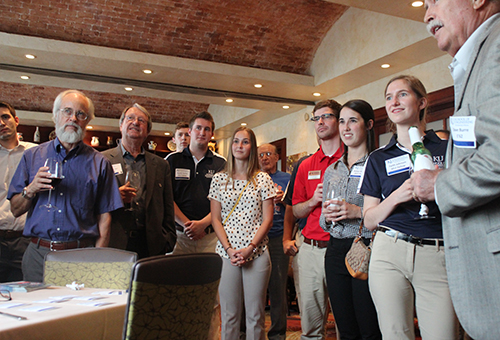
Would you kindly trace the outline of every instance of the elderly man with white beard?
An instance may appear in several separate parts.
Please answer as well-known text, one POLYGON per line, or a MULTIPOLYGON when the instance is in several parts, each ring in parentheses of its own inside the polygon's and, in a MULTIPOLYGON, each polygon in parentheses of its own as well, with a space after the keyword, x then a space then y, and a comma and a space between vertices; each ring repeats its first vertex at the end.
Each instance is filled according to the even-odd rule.
POLYGON ((25 151, 11 182, 7 198, 11 201, 11 210, 14 216, 19 216, 28 211, 23 235, 30 238, 31 242, 25 252, 22 263, 24 280, 39 282, 43 281, 43 267, 45 255, 51 251, 89 247, 106 247, 109 242, 111 212, 123 206, 118 187, 110 162, 101 154, 82 142, 85 128, 94 116, 94 105, 87 96, 77 90, 68 90, 59 94, 54 102, 53 113, 57 138, 25 151), (63 169, 63 177, 59 184, 53 182, 46 162, 49 159, 56 160, 63 169), (48 202, 53 208, 47 208, 48 202))

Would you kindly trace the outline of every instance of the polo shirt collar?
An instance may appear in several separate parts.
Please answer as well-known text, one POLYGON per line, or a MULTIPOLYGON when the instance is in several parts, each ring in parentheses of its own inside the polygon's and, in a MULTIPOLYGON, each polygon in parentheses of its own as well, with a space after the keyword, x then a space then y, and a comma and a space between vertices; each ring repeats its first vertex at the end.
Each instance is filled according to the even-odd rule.
POLYGON ((320 147, 318 151, 319 153, 318 155, 320 159, 320 162, 324 160, 325 159, 330 159, 334 158, 337 159, 341 158, 342 155, 344 151, 344 148, 343 143, 340 143, 340 146, 332 156, 329 156, 331 157, 325 155, 322 149, 322 147, 320 147))
POLYGON ((58 137, 56 137, 53 141, 54 148, 56 152, 56 153, 61 154, 66 158, 68 156, 72 155, 76 156, 83 149, 82 144, 83 146, 83 141, 79 141, 73 149, 68 152, 66 150, 60 141, 58 137))

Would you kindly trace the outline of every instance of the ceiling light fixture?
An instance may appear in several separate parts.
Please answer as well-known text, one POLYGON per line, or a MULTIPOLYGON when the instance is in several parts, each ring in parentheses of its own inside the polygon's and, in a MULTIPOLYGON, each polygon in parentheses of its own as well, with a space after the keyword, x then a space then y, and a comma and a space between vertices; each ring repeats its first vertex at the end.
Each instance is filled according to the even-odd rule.
POLYGON ((389 64, 383 64, 382 63, 381 68, 386 69, 391 67, 391 65, 389 64))
POLYGON ((24 56, 28 59, 35 59, 36 57, 36 56, 31 54, 27 54, 24 56))
POLYGON ((148 74, 152 74, 153 72, 153 71, 148 69, 144 69, 143 72, 143 73, 148 74))
POLYGON ((241 123, 241 126, 247 126, 247 123, 241 123))
POLYGON ((170 136, 170 132, 166 132, 164 133, 166 136, 170 136))
POLYGON ((228 97, 225 101, 228 103, 232 103, 233 101, 233 99, 229 98, 228 97))
POLYGON ((212 135, 211 140, 215 140, 215 137, 213 136, 212 135))
POLYGON ((422 1, 413 1, 411 5, 413 6, 411 7, 415 7, 415 8, 423 6, 424 2, 422 1))
POLYGON ((133 91, 133 88, 131 87, 125 87, 125 89, 124 87, 125 91, 133 91))
POLYGON ((29 80, 30 78, 30 77, 26 75, 23 75, 19 77, 24 80, 29 80))
POLYGON ((254 87, 257 88, 261 88, 264 86, 261 84, 254 84, 254 87))
POLYGON ((91 130, 93 129, 93 126, 89 125, 87 125, 86 129, 91 130))
POLYGON ((285 105, 281 107, 284 109, 288 109, 291 107, 287 105, 285 105))
POLYGON ((317 92, 316 92, 312 94, 313 96, 317 97, 321 96, 321 93, 317 92))

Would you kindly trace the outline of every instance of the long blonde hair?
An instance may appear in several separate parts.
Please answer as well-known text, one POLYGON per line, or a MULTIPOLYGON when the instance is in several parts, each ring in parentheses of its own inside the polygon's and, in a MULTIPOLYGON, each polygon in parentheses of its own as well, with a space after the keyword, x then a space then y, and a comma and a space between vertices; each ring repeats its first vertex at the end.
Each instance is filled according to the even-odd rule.
POLYGON ((236 129, 232 136, 231 141, 231 145, 229 148, 229 152, 224 172, 225 171, 228 175, 228 180, 226 184, 233 180, 234 168, 235 161, 234 156, 232 153, 232 145, 234 138, 237 133, 241 131, 245 131, 248 133, 251 145, 247 170, 247 180, 251 180, 253 185, 256 187, 255 176, 260 170, 258 159, 258 152, 255 134, 251 129, 244 126, 241 126, 236 129))

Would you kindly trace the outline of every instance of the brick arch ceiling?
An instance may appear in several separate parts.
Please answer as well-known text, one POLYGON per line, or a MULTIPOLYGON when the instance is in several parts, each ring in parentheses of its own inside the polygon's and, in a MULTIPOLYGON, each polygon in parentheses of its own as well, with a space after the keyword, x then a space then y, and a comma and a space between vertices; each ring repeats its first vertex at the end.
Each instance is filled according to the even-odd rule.
POLYGON ((301 74, 306 74, 316 51, 326 33, 344 12, 347 7, 320 0, 99 0, 93 1, 69 0, 2 0, 0 7, 0 31, 19 34, 166 55, 196 59, 301 74))
MULTIPOLYGON (((92 1, 70 0, 1 0, 0 5, 0 32, 47 38, 65 41, 187 58, 300 74, 307 74, 317 49, 323 38, 335 22, 345 11, 347 7, 321 0, 98 0, 92 1)), ((118 118, 123 108, 133 102, 141 103, 152 113, 154 122, 173 123, 190 118, 193 112, 209 109, 207 104, 97 92, 85 91, 96 103, 96 117, 118 118)), ((6 83, 0 81, 1 99, 9 101, 18 109, 50 112, 53 99, 63 88, 6 83)))

